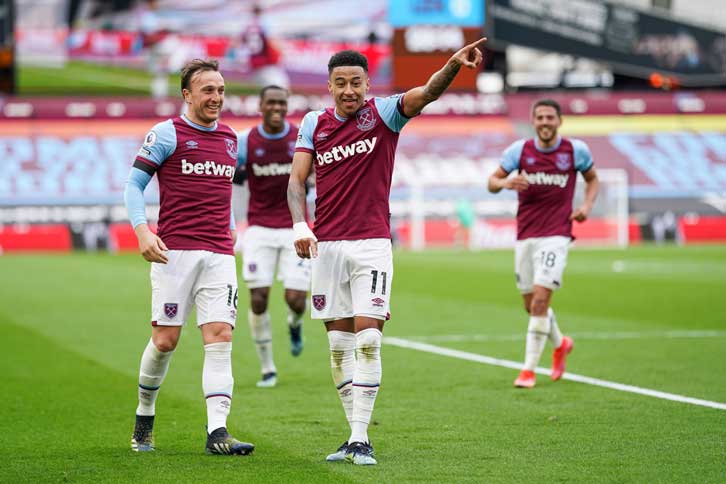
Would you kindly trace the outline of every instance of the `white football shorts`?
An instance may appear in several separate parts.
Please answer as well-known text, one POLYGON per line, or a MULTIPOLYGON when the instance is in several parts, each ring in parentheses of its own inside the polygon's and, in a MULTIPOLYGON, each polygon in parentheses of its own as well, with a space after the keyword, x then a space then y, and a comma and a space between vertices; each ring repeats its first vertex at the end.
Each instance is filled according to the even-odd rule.
POLYGON ((294 247, 294 232, 292 228, 270 228, 254 225, 247 228, 242 238, 242 251, 243 265, 242 276, 249 289, 272 286, 275 276, 275 270, 277 266, 277 280, 281 281, 286 289, 302 291, 308 291, 310 286, 311 270, 310 260, 298 257, 294 247))
POLYGON ((533 292, 533 286, 538 285, 552 290, 556 290, 562 287, 562 280, 567 261, 568 251, 571 239, 565 236, 553 236, 549 237, 538 237, 515 241, 515 271, 517 287, 522 294, 527 294, 533 292))
POLYGON ((202 250, 170 250, 166 252, 168 264, 151 263, 152 311, 152 325, 167 326, 183 326, 189 316, 192 306, 196 304, 198 326, 211 322, 226 322, 234 327, 237 309, 237 289, 236 264, 234 256, 202 250))
POLYGON ((390 298, 393 276, 392 248, 390 239, 374 239, 331 241, 318 242, 318 256, 312 260, 311 318, 328 321, 357 316, 365 316, 386 321, 390 316, 390 298))

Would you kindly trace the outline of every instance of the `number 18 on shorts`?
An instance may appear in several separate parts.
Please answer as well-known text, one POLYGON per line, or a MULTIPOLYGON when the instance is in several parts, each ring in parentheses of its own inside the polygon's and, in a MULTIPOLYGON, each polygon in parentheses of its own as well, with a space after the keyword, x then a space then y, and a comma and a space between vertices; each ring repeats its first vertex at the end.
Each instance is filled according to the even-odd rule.
POLYGON ((535 284, 552 290, 556 290, 562 287, 563 274, 567 261, 568 250, 571 238, 563 236, 553 236, 518 240, 515 245, 515 269, 518 290, 523 294, 531 293, 535 284))
POLYGON ((323 241, 318 244, 318 257, 312 260, 312 277, 311 298, 313 319, 331 320, 359 316, 366 316, 383 320, 388 319, 390 308, 390 298, 393 275, 392 252, 390 239, 363 239, 365 240, 323 241))

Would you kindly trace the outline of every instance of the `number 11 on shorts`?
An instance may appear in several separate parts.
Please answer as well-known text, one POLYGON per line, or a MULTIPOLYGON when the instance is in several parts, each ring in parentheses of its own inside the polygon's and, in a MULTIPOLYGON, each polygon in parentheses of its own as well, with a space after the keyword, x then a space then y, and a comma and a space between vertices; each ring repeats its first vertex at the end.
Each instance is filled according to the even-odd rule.
MULTIPOLYGON (((372 277, 372 281, 371 292, 373 295, 376 291, 379 271, 375 270, 371 270, 372 277)), ((384 271, 380 272, 382 282, 381 283, 381 295, 386 295, 387 273, 384 271)))

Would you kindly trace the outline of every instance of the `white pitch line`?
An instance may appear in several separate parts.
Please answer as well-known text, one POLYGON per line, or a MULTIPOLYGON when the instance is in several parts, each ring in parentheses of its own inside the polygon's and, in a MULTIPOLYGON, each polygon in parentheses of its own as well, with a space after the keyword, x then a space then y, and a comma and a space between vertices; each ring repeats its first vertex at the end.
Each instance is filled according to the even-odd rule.
MULTIPOLYGON (((713 338, 726 337, 726 331, 710 330, 702 330, 682 331, 674 330, 672 331, 630 332, 576 332, 567 334, 577 339, 616 340, 657 338, 671 339, 692 338, 713 338)), ((456 334, 440 335, 418 336, 408 336, 408 338, 418 341, 441 342, 470 342, 493 341, 519 341, 524 340, 526 336, 525 332, 514 334, 456 334)))
MULTIPOLYGON (((667 400, 712 408, 726 411, 726 403, 717 402, 705 400, 643 388, 635 386, 608 381, 567 372, 563 375, 562 379, 603 387, 620 391, 638 394, 667 400)), ((383 337, 383 343, 391 345, 470 361, 509 368, 517 370, 521 369, 521 363, 509 360, 495 358, 487 356, 446 348, 425 343, 417 342, 395 337, 383 337)), ((534 371, 538 374, 549 375, 549 369, 539 367, 534 371)))

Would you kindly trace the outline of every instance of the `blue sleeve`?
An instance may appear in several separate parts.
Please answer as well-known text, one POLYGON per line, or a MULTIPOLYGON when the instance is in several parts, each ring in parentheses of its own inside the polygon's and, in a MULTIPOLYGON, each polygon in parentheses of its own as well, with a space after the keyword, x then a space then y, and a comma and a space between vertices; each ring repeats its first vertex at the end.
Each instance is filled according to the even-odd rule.
POLYGON ((231 215, 230 226, 230 230, 235 230, 236 226, 233 207, 230 211, 231 215))
POLYGON ((173 122, 170 118, 169 120, 156 124, 146 135, 142 146, 136 155, 159 166, 176 150, 176 131, 173 122))
POLYGON ((138 168, 132 167, 129 174, 125 187, 124 194, 124 199, 129 220, 134 228, 139 225, 147 222, 145 211, 145 205, 143 193, 152 176, 138 168))
POLYGON ((519 168, 520 160, 525 140, 519 140, 509 146, 503 153, 501 161, 501 166, 508 174, 519 168))
POLYGON ((400 132, 410 119, 411 118, 404 116, 402 102, 403 94, 398 94, 383 98, 379 97, 374 98, 375 105, 381 117, 388 128, 395 132, 400 132))
POLYGON ((324 111, 312 111, 306 114, 301 123, 299 129, 295 149, 302 148, 314 151, 313 138, 313 134, 317 125, 318 118, 324 111))
POLYGON ((238 169, 245 166, 247 159, 247 152, 248 138, 250 130, 249 129, 237 134, 237 145, 238 147, 237 162, 236 168, 238 169))
POLYGON ((575 169, 581 172, 585 172, 589 170, 594 164, 591 153, 586 143, 580 140, 571 140, 573 145, 575 162, 575 169))

